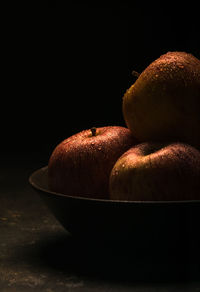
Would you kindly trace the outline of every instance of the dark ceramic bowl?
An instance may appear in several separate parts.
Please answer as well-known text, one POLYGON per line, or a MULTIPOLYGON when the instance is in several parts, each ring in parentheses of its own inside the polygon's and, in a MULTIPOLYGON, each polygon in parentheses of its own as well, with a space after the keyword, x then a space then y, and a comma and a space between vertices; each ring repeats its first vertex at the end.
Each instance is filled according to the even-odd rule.
POLYGON ((75 197, 64 195, 50 191, 47 182, 47 177, 48 167, 43 167, 32 174, 29 179, 31 185, 40 195, 57 219, 64 227, 68 231, 73 235, 89 238, 123 240, 125 239, 132 240, 136 245, 144 247, 148 245, 149 247, 156 246, 169 246, 187 244, 193 242, 197 245, 199 241, 200 225, 200 201, 156 201, 136 202, 118 201, 91 199, 79 197, 75 197))

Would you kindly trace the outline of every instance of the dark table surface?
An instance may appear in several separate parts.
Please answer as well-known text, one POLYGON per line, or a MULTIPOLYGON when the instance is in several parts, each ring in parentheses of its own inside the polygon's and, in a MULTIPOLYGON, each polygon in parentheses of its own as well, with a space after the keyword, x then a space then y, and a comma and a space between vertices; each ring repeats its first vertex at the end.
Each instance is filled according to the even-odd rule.
POLYGON ((23 292, 35 291, 39 292, 86 291, 133 291, 137 292, 152 291, 169 292, 178 291, 200 291, 200 281, 199 277, 200 271, 199 260, 185 255, 179 255, 171 257, 167 253, 156 257, 152 254, 126 248, 126 244, 121 246, 104 242, 98 245, 91 245, 87 240, 79 241, 70 236, 67 232, 57 221, 44 204, 40 198, 29 185, 28 178, 33 171, 47 164, 47 157, 35 154, 20 154, 16 155, 5 154, 1 156, 0 176, 0 292, 23 292))

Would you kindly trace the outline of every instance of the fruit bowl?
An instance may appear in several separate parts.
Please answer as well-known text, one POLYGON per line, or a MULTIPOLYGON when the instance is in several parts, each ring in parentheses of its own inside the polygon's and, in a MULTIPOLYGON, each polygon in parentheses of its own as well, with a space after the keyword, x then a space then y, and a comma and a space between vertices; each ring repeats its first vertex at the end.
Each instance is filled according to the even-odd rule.
POLYGON ((119 201, 87 198, 64 195, 50 191, 48 187, 47 178, 48 167, 46 166, 33 172, 29 178, 29 183, 40 196, 57 219, 72 236, 90 239, 104 240, 107 239, 116 241, 126 240, 141 248, 161 247, 163 250, 167 247, 184 246, 188 247, 188 243, 199 247, 200 206, 200 201, 119 201))

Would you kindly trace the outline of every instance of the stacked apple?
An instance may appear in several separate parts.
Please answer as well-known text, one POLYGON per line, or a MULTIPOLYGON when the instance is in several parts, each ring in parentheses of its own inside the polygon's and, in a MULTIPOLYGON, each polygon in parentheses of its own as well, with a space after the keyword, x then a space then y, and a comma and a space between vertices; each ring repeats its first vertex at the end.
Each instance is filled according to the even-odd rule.
POLYGON ((182 52, 170 52, 163 55, 152 63, 141 73, 136 81, 126 92, 123 98, 123 113, 127 128, 118 126, 109 126, 85 130, 70 137, 60 143, 53 152, 49 160, 48 169, 49 188, 53 191, 73 196, 81 196, 93 198, 136 201, 199 200, 200 196, 200 60, 189 54, 182 52))

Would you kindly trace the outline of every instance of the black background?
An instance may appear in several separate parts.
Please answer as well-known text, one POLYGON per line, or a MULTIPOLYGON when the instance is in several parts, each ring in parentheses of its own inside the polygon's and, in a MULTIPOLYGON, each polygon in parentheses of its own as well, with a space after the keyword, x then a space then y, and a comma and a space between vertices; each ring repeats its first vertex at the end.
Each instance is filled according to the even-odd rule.
POLYGON ((121 109, 121 103, 123 94, 133 81, 131 74, 132 69, 140 72, 155 59, 168 51, 178 50, 192 53, 199 59, 200 55, 199 44, 199 28, 198 5, 194 6, 190 1, 175 6, 175 3, 165 2, 152 3, 131 1, 63 1, 17 2, 8 2, 2 10, 3 14, 3 31, 1 39, 1 45, 3 49, 1 55, 3 65, 2 70, 1 115, 1 142, 2 152, 19 153, 25 152, 45 154, 47 158, 55 146, 63 139, 81 130, 94 126, 117 125, 124 125, 121 109))

